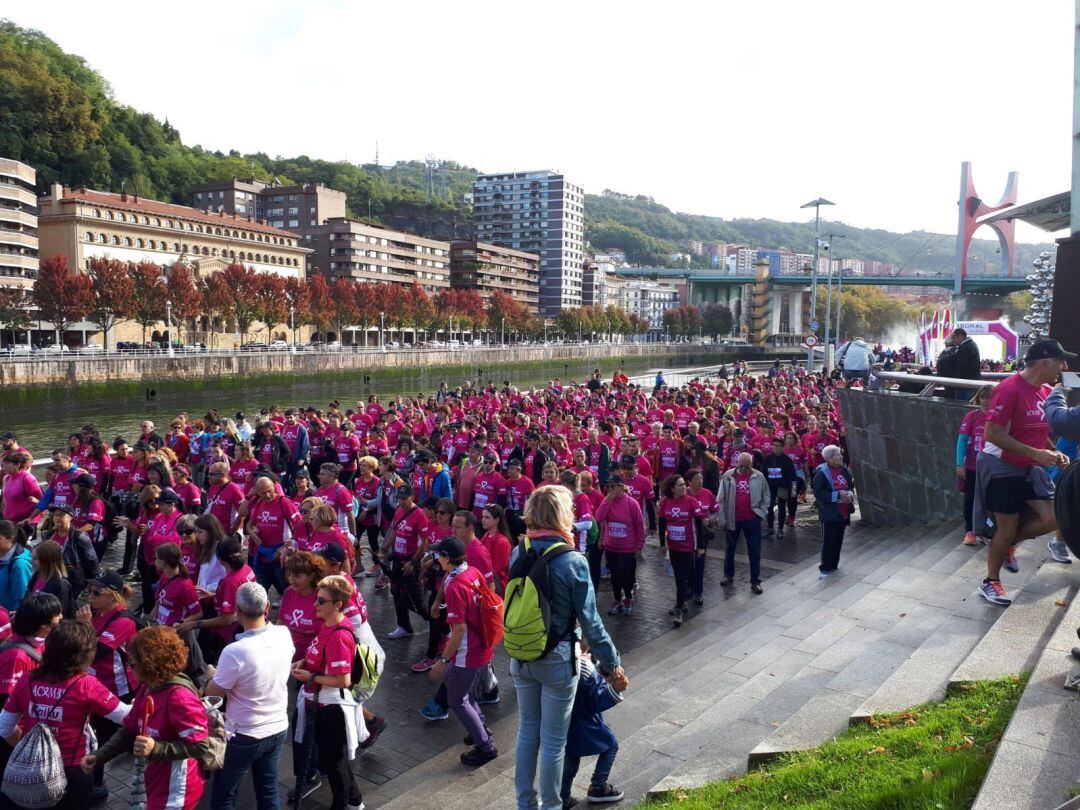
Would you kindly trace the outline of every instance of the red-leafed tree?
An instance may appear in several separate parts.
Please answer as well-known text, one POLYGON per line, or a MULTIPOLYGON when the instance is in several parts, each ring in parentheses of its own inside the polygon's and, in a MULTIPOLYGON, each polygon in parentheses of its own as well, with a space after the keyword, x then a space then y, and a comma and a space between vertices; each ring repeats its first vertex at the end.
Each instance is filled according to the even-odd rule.
POLYGON ((64 255, 57 254, 41 262, 38 277, 33 286, 33 299, 43 318, 51 322, 59 334, 60 343, 64 343, 64 335, 69 326, 87 316, 92 308, 92 285, 88 276, 73 271, 68 265, 64 255))
POLYGON ((308 283, 309 295, 308 320, 315 327, 316 335, 325 337, 325 333, 334 322, 334 312, 335 308, 331 286, 327 282, 325 276, 317 272, 308 283))
POLYGON ((406 290, 410 300, 409 325, 413 330, 413 343, 419 342, 421 331, 426 335, 427 330, 431 328, 435 320, 436 311, 434 302, 428 293, 416 282, 406 290))
POLYGON ((502 339, 506 333, 521 329, 529 314, 526 306, 519 302, 506 292, 497 289, 488 300, 487 311, 487 326, 502 339))
POLYGON ((483 298, 476 290, 465 289, 456 291, 455 301, 456 309, 456 316, 461 318, 464 326, 468 327, 470 332, 474 332, 483 326, 486 320, 486 313, 483 298))
POLYGON ((384 312, 385 302, 384 292, 388 285, 368 282, 353 284, 353 290, 356 307, 356 323, 362 330, 365 345, 367 345, 368 330, 374 326, 380 324, 380 313, 384 312))
POLYGON ((167 288, 162 276, 162 268, 153 262, 143 261, 130 268, 134 287, 135 302, 131 315, 132 319, 142 326, 142 342, 146 343, 146 330, 157 323, 165 320, 166 312, 167 288))
POLYGON ((258 275, 254 269, 234 261, 223 270, 213 275, 221 277, 215 284, 218 295, 222 295, 227 300, 230 314, 235 320, 241 341, 246 340, 247 332, 251 325, 258 317, 255 292, 258 284, 258 275))
POLYGON ((387 325, 391 330, 398 329, 403 331, 408 323, 409 319, 411 302, 409 288, 396 284, 384 284, 382 288, 383 309, 387 325))
POLYGON ((202 311, 206 318, 208 327, 210 348, 214 348, 216 343, 216 335, 219 326, 224 329, 226 320, 232 312, 232 303, 221 272, 217 272, 199 281, 198 287, 202 300, 202 311))
POLYGON ((331 287, 331 294, 333 305, 332 314, 333 322, 336 327, 339 342, 343 336, 345 327, 358 324, 359 312, 355 296, 354 283, 344 278, 339 277, 331 287))
POLYGON ((101 328, 103 335, 103 344, 107 350, 109 332, 120 322, 132 316, 136 309, 134 281, 128 263, 107 257, 93 257, 88 260, 87 275, 91 281, 92 291, 92 307, 88 315, 89 320, 101 328))
POLYGON ((185 263, 177 262, 169 269, 167 284, 167 291, 168 299, 172 305, 172 314, 178 325, 183 324, 190 324, 190 332, 195 332, 195 320, 204 313, 204 302, 203 297, 196 285, 191 269, 185 263))
POLYGON ((285 293, 287 304, 291 309, 290 327, 292 331, 290 335, 290 342, 295 343, 295 324, 301 324, 306 323, 310 316, 312 295, 311 288, 307 281, 294 277, 289 277, 285 282, 285 293))
POLYGON ((254 290, 255 305, 259 320, 262 320, 267 330, 267 342, 271 341, 271 332, 274 326, 284 323, 288 316, 288 309, 289 305, 286 289, 285 280, 282 276, 272 273, 261 273, 257 275, 254 290))

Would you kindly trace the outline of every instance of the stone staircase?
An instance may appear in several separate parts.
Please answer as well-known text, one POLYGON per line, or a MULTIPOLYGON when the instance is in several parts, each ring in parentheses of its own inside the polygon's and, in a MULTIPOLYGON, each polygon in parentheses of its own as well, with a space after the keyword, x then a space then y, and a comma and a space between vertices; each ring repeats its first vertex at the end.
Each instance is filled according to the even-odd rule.
MULTIPOLYGON (((1054 602, 1072 597, 1071 566, 1044 565, 1045 547, 1037 540, 1020 546, 1021 573, 1004 575, 1015 604, 1008 610, 988 604, 975 591, 985 569, 985 552, 960 545, 963 530, 951 523, 885 528, 845 546, 839 573, 819 581, 815 563, 793 568, 768 580, 764 596, 754 598, 746 587, 738 587, 720 603, 626 655, 623 662, 632 680, 625 703, 605 715, 621 743, 612 779, 632 802, 728 777, 787 752, 814 748, 875 711, 893 711, 943 696, 951 684, 1029 667, 1066 612, 1054 602)), ((450 749, 399 776, 382 790, 364 795, 369 806, 394 809, 514 807, 513 770, 516 717, 507 717, 493 727, 502 756, 482 768, 468 772, 456 761, 461 748, 450 749)), ((583 795, 592 769, 587 759, 575 785, 575 795, 583 795)))

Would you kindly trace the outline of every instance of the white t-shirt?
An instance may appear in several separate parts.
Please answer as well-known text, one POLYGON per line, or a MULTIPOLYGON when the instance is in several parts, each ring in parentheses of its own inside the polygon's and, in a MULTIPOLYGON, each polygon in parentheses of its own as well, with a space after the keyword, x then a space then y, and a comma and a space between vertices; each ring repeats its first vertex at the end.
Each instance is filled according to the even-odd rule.
POLYGON ((290 632, 285 626, 267 624, 260 629, 243 633, 223 650, 213 680, 216 685, 228 693, 225 713, 227 731, 261 739, 285 731, 288 727, 287 705, 288 701, 287 683, 290 673, 294 647, 290 632))

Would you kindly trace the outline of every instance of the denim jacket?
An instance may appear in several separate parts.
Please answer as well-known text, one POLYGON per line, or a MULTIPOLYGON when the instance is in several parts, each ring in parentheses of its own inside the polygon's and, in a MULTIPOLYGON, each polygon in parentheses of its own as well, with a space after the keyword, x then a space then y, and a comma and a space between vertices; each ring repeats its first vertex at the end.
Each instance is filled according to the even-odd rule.
MULTIPOLYGON (((605 628, 598 612, 587 560, 583 554, 576 552, 559 555, 549 561, 551 623, 556 632, 563 632, 563 639, 574 638, 570 627, 571 619, 575 618, 583 636, 589 643, 591 652, 598 660, 606 672, 620 665, 619 654, 605 628)), ((534 538, 530 543, 540 554, 555 542, 565 542, 560 538, 534 538)), ((510 562, 512 568, 521 548, 520 544, 513 551, 510 562)))

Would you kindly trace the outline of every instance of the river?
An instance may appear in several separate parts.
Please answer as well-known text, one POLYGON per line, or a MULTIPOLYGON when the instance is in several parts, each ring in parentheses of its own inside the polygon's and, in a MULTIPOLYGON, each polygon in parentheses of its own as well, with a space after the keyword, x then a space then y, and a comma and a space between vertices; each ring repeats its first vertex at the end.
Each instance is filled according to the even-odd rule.
MULTIPOLYGON (((431 395, 444 379, 451 388, 462 384, 466 378, 448 376, 436 368, 418 370, 415 374, 380 382, 376 377, 366 382, 363 374, 343 378, 337 382, 297 380, 288 384, 260 384, 256 379, 242 389, 231 388, 216 396, 204 389, 193 392, 165 385, 156 390, 153 400, 142 397, 104 398, 80 402, 76 396, 69 401, 52 401, 34 408, 4 407, 0 413, 0 432, 11 431, 17 435, 21 445, 30 449, 36 458, 45 458, 55 448, 66 445, 68 435, 87 423, 96 425, 107 444, 120 434, 131 440, 138 435, 140 422, 146 418, 153 421, 159 434, 164 436, 172 419, 182 410, 197 418, 213 407, 229 417, 242 410, 252 424, 261 408, 271 405, 326 408, 329 402, 337 399, 345 408, 354 407, 357 400, 376 393, 381 397, 431 395)), ((592 362, 562 363, 520 371, 489 369, 484 372, 484 381, 499 383, 507 379, 518 388, 545 384, 553 378, 584 381, 594 366, 592 362)), ((619 366, 629 374, 655 373, 657 358, 628 359, 624 362, 602 364, 601 369, 607 379, 619 366)))

